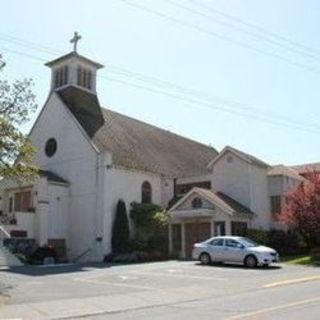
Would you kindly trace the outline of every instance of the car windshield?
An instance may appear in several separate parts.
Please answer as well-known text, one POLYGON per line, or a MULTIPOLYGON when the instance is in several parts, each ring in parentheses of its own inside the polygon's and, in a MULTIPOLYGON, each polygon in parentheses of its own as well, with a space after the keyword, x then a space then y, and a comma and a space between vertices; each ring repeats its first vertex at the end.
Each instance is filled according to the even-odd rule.
POLYGON ((258 244, 252 240, 247 238, 241 238, 240 240, 242 244, 243 244, 247 247, 256 247, 260 245, 258 244))

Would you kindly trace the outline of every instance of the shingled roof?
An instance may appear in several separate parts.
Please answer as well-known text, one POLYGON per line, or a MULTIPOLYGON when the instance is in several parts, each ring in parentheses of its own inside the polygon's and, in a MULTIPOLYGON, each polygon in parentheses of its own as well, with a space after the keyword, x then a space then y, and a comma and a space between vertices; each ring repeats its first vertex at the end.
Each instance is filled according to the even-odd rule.
POLYGON ((61 183, 66 184, 68 184, 68 181, 62 178, 53 172, 52 171, 44 170, 39 170, 39 175, 47 177, 48 181, 61 183))
POLYGON ((268 172, 268 176, 287 176, 293 178, 297 180, 304 180, 304 178, 303 177, 299 175, 299 173, 295 170, 293 168, 282 165, 275 165, 277 166, 273 166, 271 170, 268 172))
POLYGON ((196 193, 201 196, 205 198, 212 203, 216 205, 226 212, 232 215, 243 215, 249 217, 253 217, 254 213, 248 208, 229 196, 224 193, 206 189, 200 188, 195 187, 185 195, 176 203, 171 207, 170 211, 172 212, 176 211, 179 207, 191 194, 196 193))
POLYGON ((312 163, 299 165, 291 166, 292 170, 293 169, 300 174, 306 174, 311 172, 316 171, 320 172, 320 164, 319 162, 317 163, 312 163))
POLYGON ((56 92, 64 103, 70 110, 99 150, 107 150, 112 152, 113 156, 113 163, 117 166, 162 174, 168 177, 181 177, 201 175, 209 173, 207 166, 219 153, 213 148, 154 126, 118 113, 107 109, 100 108, 99 101, 95 95, 75 87, 68 87, 56 92))
POLYGON ((209 167, 211 168, 215 163, 219 161, 219 159, 223 157, 226 153, 230 152, 237 156, 248 163, 249 163, 258 167, 266 169, 270 168, 270 165, 259 159, 255 157, 250 154, 246 153, 235 148, 230 146, 226 146, 220 153, 219 156, 218 156, 211 161, 208 166, 209 167))
POLYGON ((270 167, 268 166, 270 165, 250 154, 244 152, 233 147, 229 146, 227 146, 226 149, 227 149, 242 156, 244 158, 249 162, 259 167, 266 168, 270 167))

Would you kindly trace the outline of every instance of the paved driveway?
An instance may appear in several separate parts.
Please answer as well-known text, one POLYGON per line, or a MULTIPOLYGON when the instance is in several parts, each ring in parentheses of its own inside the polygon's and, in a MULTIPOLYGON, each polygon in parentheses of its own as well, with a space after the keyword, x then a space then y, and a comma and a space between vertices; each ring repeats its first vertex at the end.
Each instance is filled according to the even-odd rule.
POLYGON ((81 319, 151 319, 255 319, 318 319, 320 312, 320 269, 310 267, 282 266, 266 269, 250 269, 232 266, 202 266, 192 262, 166 262, 121 266, 112 266, 100 265, 21 268, 0 272, 0 282, 10 283, 11 289, 7 291, 11 297, 0 309, 0 319, 81 319))

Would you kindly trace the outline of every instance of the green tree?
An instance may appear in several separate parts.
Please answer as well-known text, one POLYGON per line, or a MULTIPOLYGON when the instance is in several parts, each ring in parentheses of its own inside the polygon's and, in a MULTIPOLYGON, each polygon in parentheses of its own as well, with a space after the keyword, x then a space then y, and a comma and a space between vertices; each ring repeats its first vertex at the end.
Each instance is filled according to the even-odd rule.
POLYGON ((134 244, 136 249, 150 252, 154 251, 158 251, 166 254, 168 250, 168 222, 169 218, 168 213, 158 206, 150 203, 132 203, 131 208, 131 217, 133 221, 135 229, 134 240, 134 244))
MULTIPOLYGON (((32 90, 33 83, 31 79, 17 80, 12 83, 0 78, 0 177, 13 177, 20 180, 28 178, 34 177, 37 171, 36 167, 33 164, 33 157, 35 150, 27 136, 21 130, 21 126, 30 120, 31 114, 36 110, 37 106, 35 102, 35 96, 32 90)), ((2 74, 5 64, 0 53, 0 74, 2 74)))
POLYGON ((121 200, 119 200, 117 206, 115 219, 113 224, 112 237, 112 252, 117 254, 120 253, 127 253, 129 250, 129 238, 130 236, 128 219, 126 207, 125 202, 121 200))

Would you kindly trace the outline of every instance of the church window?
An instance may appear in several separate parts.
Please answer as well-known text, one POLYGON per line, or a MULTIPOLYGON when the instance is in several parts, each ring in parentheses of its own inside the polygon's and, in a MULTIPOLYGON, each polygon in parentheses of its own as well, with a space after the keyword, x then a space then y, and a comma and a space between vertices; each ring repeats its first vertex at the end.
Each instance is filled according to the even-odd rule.
POLYGON ((56 68, 54 80, 55 82, 55 88, 61 87, 62 86, 68 83, 68 81, 69 71, 68 66, 63 66, 65 67, 61 67, 57 69, 56 68))
POLYGON ((60 68, 59 73, 59 87, 63 85, 64 77, 63 68, 60 68))
POLYGON ((82 68, 79 66, 77 70, 77 84, 80 85, 81 85, 82 82, 81 81, 82 77, 81 79, 82 75, 82 68))
POLYGON ((29 191, 25 191, 21 192, 15 193, 14 200, 14 208, 16 212, 28 212, 31 206, 31 192, 29 191))
POLYGON ((142 185, 141 195, 141 199, 142 203, 151 203, 152 199, 152 189, 151 185, 148 181, 144 181, 142 185))
POLYGON ((275 196, 271 196, 270 199, 270 205, 272 217, 276 220, 278 215, 281 211, 281 196, 277 196, 279 195, 275 196))
POLYGON ((79 66, 77 70, 77 84, 85 88, 91 89, 92 85, 92 75, 91 71, 80 66, 79 66))
POLYGON ((88 86, 88 89, 91 89, 92 87, 92 75, 91 71, 88 71, 88 77, 87 78, 88 84, 87 88, 88 86))
POLYGON ((57 142, 54 138, 50 138, 46 143, 45 148, 45 152, 48 157, 52 157, 56 152, 57 148, 57 142))
POLYGON ((69 71, 68 66, 64 66, 63 73, 64 75, 63 84, 67 84, 68 83, 69 71))
POLYGON ((82 74, 81 85, 84 87, 86 87, 86 78, 87 70, 86 69, 82 69, 82 74))
POLYGON ((55 88, 59 87, 60 72, 59 68, 58 70, 55 71, 55 88))
POLYGON ((199 198, 197 197, 193 199, 192 202, 192 207, 195 209, 201 208, 202 206, 202 200, 199 198))

